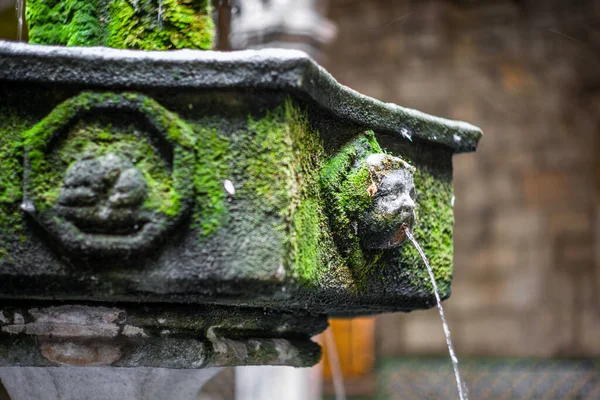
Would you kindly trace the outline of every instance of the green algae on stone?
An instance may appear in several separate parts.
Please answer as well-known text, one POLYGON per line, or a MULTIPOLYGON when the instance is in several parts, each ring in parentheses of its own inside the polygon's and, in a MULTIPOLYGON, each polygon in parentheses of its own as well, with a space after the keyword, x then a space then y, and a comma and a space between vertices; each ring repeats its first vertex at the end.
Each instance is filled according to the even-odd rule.
POLYGON ((267 112, 264 116, 258 118, 250 116, 246 131, 241 133, 234 143, 237 151, 233 158, 237 160, 236 169, 244 179, 239 186, 239 196, 247 199, 253 204, 256 211, 267 215, 275 213, 279 220, 274 229, 282 233, 286 250, 285 268, 292 272, 292 276, 305 283, 312 282, 315 278, 315 271, 322 267, 321 256, 325 219, 318 180, 318 172, 323 153, 323 148, 319 134, 310 127, 305 112, 289 100, 285 104, 267 112))
MULTIPOLYGON (((416 170, 414 178, 417 196, 416 209, 417 218, 413 231, 414 237, 422 247, 431 264, 438 288, 442 297, 449 295, 453 268, 453 251, 452 230, 454 221, 452 203, 452 183, 451 176, 440 176, 426 167, 419 166, 416 170)), ((400 259, 402 264, 410 267, 411 281, 415 287, 431 291, 432 287, 429 276, 420 256, 414 246, 406 243, 401 250, 400 259)))
POLYGON ((110 14, 108 28, 107 46, 117 48, 131 48, 147 50, 190 49, 199 49, 208 50, 213 47, 214 25, 212 18, 212 8, 210 0, 158 0, 150 1, 112 0, 110 7, 110 14))
POLYGON ((192 227, 199 229, 201 236, 205 237, 213 233, 226 222, 227 210, 227 202, 223 184, 224 180, 230 178, 232 156, 229 145, 229 141, 218 133, 216 128, 202 125, 194 125, 193 129, 197 138, 195 167, 193 180, 194 184, 196 200, 194 208, 192 227))
POLYGON ((30 43, 73 46, 107 46, 117 48, 152 50, 182 49, 182 48, 207 50, 212 48, 214 32, 214 23, 212 19, 212 8, 210 0, 29 0, 27 4, 27 20, 29 28, 30 43))
POLYGON ((192 195, 193 188, 185 182, 191 179, 188 169, 192 167, 195 160, 193 152, 194 140, 192 131, 174 114, 169 112, 149 98, 132 93, 118 94, 107 93, 101 94, 85 92, 60 104, 45 118, 29 130, 23 133, 23 142, 26 148, 30 172, 29 195, 34 199, 36 209, 42 211, 53 206, 57 199, 64 175, 69 166, 84 155, 97 156, 112 152, 126 155, 143 174, 149 185, 149 195, 143 207, 171 217, 181 210, 181 197, 187 198, 192 195), (126 123, 113 126, 113 119, 86 115, 91 108, 103 109, 112 107, 129 107, 130 114, 134 110, 144 116, 155 129, 163 130, 173 149, 173 174, 166 172, 171 168, 160 157, 153 142, 160 139, 141 131, 136 124, 126 123), (54 151, 48 153, 49 147, 55 147, 54 151))
POLYGON ((11 112, 0 112, 0 233, 0 260, 8 256, 3 246, 10 236, 14 236, 22 234, 23 226, 23 218, 20 210, 19 205, 22 200, 23 180, 23 149, 20 135, 27 125, 28 121, 11 112))
POLYGON ((365 163, 354 164, 360 158, 364 159, 370 154, 383 153, 372 132, 368 131, 344 147, 324 165, 320 175, 320 185, 325 198, 330 227, 337 249, 346 267, 350 269, 356 282, 360 283, 379 259, 381 251, 377 250, 365 251, 360 245, 360 240, 355 231, 355 224, 360 215, 371 206, 372 198, 368 190, 372 183, 369 169, 365 163))

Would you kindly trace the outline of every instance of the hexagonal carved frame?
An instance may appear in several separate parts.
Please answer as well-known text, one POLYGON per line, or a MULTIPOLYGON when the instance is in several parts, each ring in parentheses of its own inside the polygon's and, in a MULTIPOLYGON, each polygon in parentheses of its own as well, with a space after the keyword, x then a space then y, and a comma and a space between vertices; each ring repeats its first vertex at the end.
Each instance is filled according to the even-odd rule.
POLYGON ((60 104, 41 121, 23 135, 25 145, 24 170, 24 198, 21 208, 28 214, 57 242, 70 254, 81 256, 106 256, 130 257, 157 247, 165 238, 166 234, 182 222, 189 213, 193 199, 194 136, 191 128, 177 116, 149 97, 134 93, 102 93, 84 92, 60 104), (96 158, 85 154, 78 160, 70 163, 66 171, 60 188, 40 189, 55 172, 47 160, 54 150, 54 145, 68 133, 75 123, 95 114, 107 114, 112 118, 123 118, 135 116, 145 128, 140 139, 152 143, 160 143, 160 149, 153 145, 155 155, 164 161, 170 192, 175 205, 155 204, 149 206, 144 200, 147 196, 148 178, 152 183, 155 177, 149 176, 146 170, 142 172, 129 160, 118 154, 108 153, 96 158), (117 232, 112 227, 132 225, 117 232), (98 226, 103 224, 106 228, 99 230, 98 226), (103 197, 101 202, 95 196, 103 197))

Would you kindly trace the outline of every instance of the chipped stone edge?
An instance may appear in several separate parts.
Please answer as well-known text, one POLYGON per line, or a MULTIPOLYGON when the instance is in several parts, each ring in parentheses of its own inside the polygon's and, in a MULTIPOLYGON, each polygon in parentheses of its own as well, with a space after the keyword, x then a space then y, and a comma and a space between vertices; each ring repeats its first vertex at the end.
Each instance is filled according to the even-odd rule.
MULTIPOLYGON (((79 305, 63 305, 53 307, 37 308, 9 313, 9 318, 0 309, 0 366, 14 365, 27 366, 86 366, 196 368, 204 368, 218 366, 267 365, 283 365, 299 367, 311 366, 318 361, 316 350, 318 346, 309 339, 294 338, 250 337, 242 339, 232 339, 215 331, 227 327, 213 326, 193 332, 179 332, 178 337, 171 337, 171 331, 151 334, 142 327, 128 323, 128 315, 125 309, 79 305), (276 354, 262 355, 261 348, 271 348, 276 354)), ((158 322, 162 325, 167 321, 159 317, 158 322)), ((246 327, 242 324, 236 327, 242 330, 246 327)))

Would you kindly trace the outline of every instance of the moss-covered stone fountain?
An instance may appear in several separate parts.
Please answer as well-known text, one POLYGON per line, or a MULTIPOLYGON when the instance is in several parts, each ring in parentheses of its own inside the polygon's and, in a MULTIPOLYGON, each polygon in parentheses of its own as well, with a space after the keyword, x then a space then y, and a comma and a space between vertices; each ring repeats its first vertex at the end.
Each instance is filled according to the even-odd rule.
POLYGON ((211 48, 213 27, 208 0, 66 0, 29 0, 27 12, 31 44, 0 42, 0 343, 0 366, 94 366, 188 368, 261 364, 307 366, 317 363, 321 351, 309 338, 326 328, 328 315, 347 316, 427 308, 436 304, 426 272, 412 246, 404 246, 403 224, 409 224, 429 255, 444 299, 449 296, 452 273, 452 155, 474 150, 481 133, 476 127, 374 100, 341 85, 301 51, 267 50, 224 53, 196 50, 211 48))

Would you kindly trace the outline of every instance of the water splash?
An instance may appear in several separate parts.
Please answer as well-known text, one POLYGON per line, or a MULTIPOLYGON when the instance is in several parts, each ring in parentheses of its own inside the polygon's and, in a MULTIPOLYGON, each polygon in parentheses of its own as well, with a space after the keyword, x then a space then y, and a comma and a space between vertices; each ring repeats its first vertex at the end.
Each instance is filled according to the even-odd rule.
POLYGON ((328 328, 324 333, 325 344, 327 349, 327 353, 334 387, 335 395, 335 400, 346 400, 345 392, 342 373, 336 344, 332 329, 328 328))
POLYGON ((423 250, 416 240, 407 226, 404 226, 404 231, 406 236, 416 248, 420 255, 427 269, 434 291, 440 316, 441 318, 448 348, 453 367, 460 400, 468 400, 466 387, 463 383, 461 377, 457 359, 451 339, 450 331, 446 320, 438 289, 432 269, 426 256, 423 250))
POLYGON ((19 42, 22 41, 22 35, 24 19, 24 7, 25 3, 23 2, 26 0, 18 0, 16 1, 16 5, 15 7, 18 20, 18 24, 17 39, 19 42))
POLYGON ((162 8, 163 4, 163 0, 159 0, 158 3, 158 20, 159 30, 162 30, 163 26, 163 18, 162 16, 163 12, 162 8))

